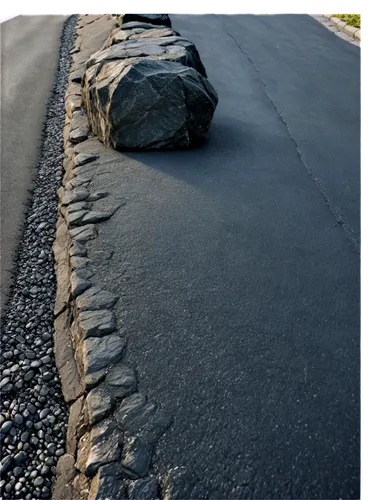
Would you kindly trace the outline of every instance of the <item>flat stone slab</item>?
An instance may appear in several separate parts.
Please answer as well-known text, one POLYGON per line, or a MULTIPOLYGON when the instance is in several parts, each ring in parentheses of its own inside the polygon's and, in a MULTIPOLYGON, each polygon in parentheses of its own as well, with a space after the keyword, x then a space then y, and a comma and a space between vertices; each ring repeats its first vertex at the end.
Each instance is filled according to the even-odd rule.
POLYGON ((137 479, 145 476, 149 469, 151 461, 152 449, 151 445, 146 441, 139 437, 131 437, 126 440, 124 444, 124 448, 121 461, 122 466, 124 467, 126 476, 132 479, 137 479))
POLYGON ((85 405, 89 421, 92 426, 109 415, 115 403, 115 398, 111 394, 106 387, 101 385, 92 389, 87 396, 85 405))
POLYGON ((155 25, 159 25, 171 27, 171 21, 168 14, 123 14, 125 15, 120 15, 118 19, 120 24, 137 21, 139 22, 148 23, 155 25))
POLYGON ((114 306, 118 299, 118 295, 116 295, 111 292, 102 289, 96 286, 94 286, 82 294, 77 298, 77 308, 81 311, 91 311, 105 309, 110 309, 114 306))
POLYGON ((152 475, 137 480, 131 481, 128 487, 128 496, 129 500, 156 500, 158 497, 158 482, 156 477, 152 475))
POLYGON ((137 387, 137 381, 134 369, 129 367, 122 363, 118 363, 111 368, 107 374, 105 379, 108 389, 112 395, 116 398, 121 398, 129 395, 135 392, 137 387))
POLYGON ((121 358, 125 349, 125 341, 120 337, 114 334, 113 334, 100 338, 89 338, 83 341, 82 348, 82 354, 83 368, 86 385, 90 387, 94 385, 104 377, 109 366, 118 362, 121 358))
POLYGON ((90 491, 88 500, 124 500, 126 497, 126 488, 123 480, 124 476, 124 471, 122 466, 117 463, 112 463, 99 467, 98 471, 91 483, 90 491))
POLYGON ((101 337, 104 335, 111 333, 115 330, 116 324, 115 314, 112 310, 104 309, 105 310, 87 311, 81 311, 78 316, 78 323, 80 328, 83 333, 83 338, 94 337, 101 337))

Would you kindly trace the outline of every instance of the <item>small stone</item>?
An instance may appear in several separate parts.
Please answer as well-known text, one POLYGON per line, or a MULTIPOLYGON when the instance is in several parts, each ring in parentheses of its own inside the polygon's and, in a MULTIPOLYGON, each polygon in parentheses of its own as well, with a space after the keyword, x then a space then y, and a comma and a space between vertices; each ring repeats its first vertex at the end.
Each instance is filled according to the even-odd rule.
POLYGON ((10 455, 6 455, 8 456, 3 457, 1 461, 0 473, 3 474, 7 472, 11 466, 11 465, 13 461, 13 457, 10 455))
POLYGON ((53 379, 54 378, 54 374, 52 372, 48 371, 46 372, 42 375, 42 379, 45 381, 49 381, 53 379))
POLYGON ((3 378, 0 382, 0 390, 4 388, 3 387, 7 385, 10 381, 11 380, 10 377, 7 377, 3 378))
POLYGON ((35 487, 38 487, 43 485, 44 483, 44 479, 41 477, 37 477, 34 481, 33 483, 35 487))
POLYGON ((50 409, 48 408, 44 408, 40 413, 39 417, 42 421, 46 416, 50 414, 50 409))
POLYGON ((123 454, 122 455, 121 463, 124 467, 126 476, 131 479, 137 479, 145 476, 148 472, 150 466, 152 450, 151 445, 146 441, 140 437, 130 437, 125 441, 123 454))
POLYGON ((18 477, 18 476, 22 475, 23 471, 23 469, 21 467, 17 466, 13 469, 13 472, 14 476, 18 477))
POLYGON ((14 460, 16 464, 20 464, 21 463, 27 459, 27 454, 23 451, 19 451, 19 453, 18 453, 14 456, 14 460))
POLYGON ((89 311, 81 311, 78 316, 78 323, 80 328, 83 333, 83 338, 94 337, 100 337, 106 334, 114 332, 116 326, 115 315, 113 310, 105 310, 89 311))
POLYGON ((116 398, 121 398, 129 395, 135 392, 137 387, 137 381, 134 369, 131 368, 122 363, 120 363, 113 366, 109 371, 106 376, 106 383, 111 394, 116 398))
POLYGON ((29 370, 24 376, 25 377, 23 377, 26 382, 30 381, 30 380, 34 377, 35 373, 33 370, 29 370))
POLYGON ((9 432, 9 431, 12 427, 13 426, 13 422, 11 421, 5 421, 2 425, 0 429, 1 432, 5 434, 9 432))
POLYGON ((22 415, 18 414, 17 413, 14 417, 14 423, 17 425, 22 425, 23 421, 23 419, 22 415))
POLYGON ((102 386, 99 386, 92 389, 89 393, 86 399, 86 408, 90 424, 93 425, 109 415, 115 403, 115 399, 111 395, 106 388, 102 386))

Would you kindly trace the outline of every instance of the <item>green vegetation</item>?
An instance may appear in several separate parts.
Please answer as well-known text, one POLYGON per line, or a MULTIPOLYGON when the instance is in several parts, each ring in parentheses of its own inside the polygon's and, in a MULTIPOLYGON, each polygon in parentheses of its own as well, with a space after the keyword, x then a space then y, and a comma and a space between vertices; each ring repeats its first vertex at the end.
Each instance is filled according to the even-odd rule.
POLYGON ((360 23, 361 21, 360 14, 334 14, 334 16, 343 20, 349 25, 358 28, 360 28, 360 23))

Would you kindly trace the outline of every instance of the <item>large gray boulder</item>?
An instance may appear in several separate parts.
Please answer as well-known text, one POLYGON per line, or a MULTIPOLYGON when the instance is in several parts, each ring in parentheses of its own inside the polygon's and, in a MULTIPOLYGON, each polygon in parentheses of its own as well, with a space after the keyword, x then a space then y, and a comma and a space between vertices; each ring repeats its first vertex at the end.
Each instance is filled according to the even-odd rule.
POLYGON ((166 14, 125 14, 123 15, 119 15, 118 18, 119 24, 128 23, 126 22, 136 21, 158 25, 166 26, 171 27, 171 22, 169 16, 166 14))
POLYGON ((137 22, 132 22, 124 24, 117 29, 113 30, 103 46, 104 49, 121 42, 129 40, 136 40, 148 38, 160 38, 174 36, 180 36, 179 33, 168 27, 160 26, 137 22))
POLYGON ((167 60, 180 63, 186 66, 192 67, 206 77, 206 72, 199 56, 199 54, 194 44, 186 39, 178 36, 166 36, 168 37, 148 38, 130 40, 113 45, 103 50, 98 51, 91 56, 86 63, 86 69, 96 65, 98 72, 103 64, 111 61, 128 60, 128 64, 133 64, 137 59, 144 58, 163 60, 167 60))
POLYGON ((127 59, 105 62, 97 72, 93 66, 87 70, 83 82, 83 98, 92 130, 104 144, 119 150, 170 149, 184 148, 200 143, 208 131, 218 100, 215 90, 206 78, 193 68, 167 60, 156 60, 144 58, 129 64, 127 59))

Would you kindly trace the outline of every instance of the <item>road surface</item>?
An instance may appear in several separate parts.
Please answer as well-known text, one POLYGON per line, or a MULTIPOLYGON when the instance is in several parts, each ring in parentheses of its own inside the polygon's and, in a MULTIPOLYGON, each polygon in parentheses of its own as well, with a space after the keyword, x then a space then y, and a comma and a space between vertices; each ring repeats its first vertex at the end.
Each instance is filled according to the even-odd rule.
MULTIPOLYGON (((124 154, 128 161, 120 165, 106 164, 96 186, 126 200, 126 206, 100 227, 101 239, 115 249, 110 266, 103 262, 97 281, 121 296, 115 307, 120 330, 128 338, 127 358, 139 375, 139 389, 174 415, 174 423, 158 443, 154 466, 159 473, 176 466, 185 466, 197 475, 208 499, 359 498, 360 432, 360 282, 359 249, 360 167, 360 48, 345 42, 309 16, 174 16, 171 25, 197 46, 211 81, 219 94, 219 104, 205 145, 190 151, 124 154)), ((190 496, 197 499, 197 489, 190 496)))
POLYGON ((2 315, 8 298, 13 266, 24 220, 24 215, 37 165, 44 119, 58 61, 61 32, 65 16, 19 16, 0 24, 1 44, 1 192, 1 307, 2 315))

